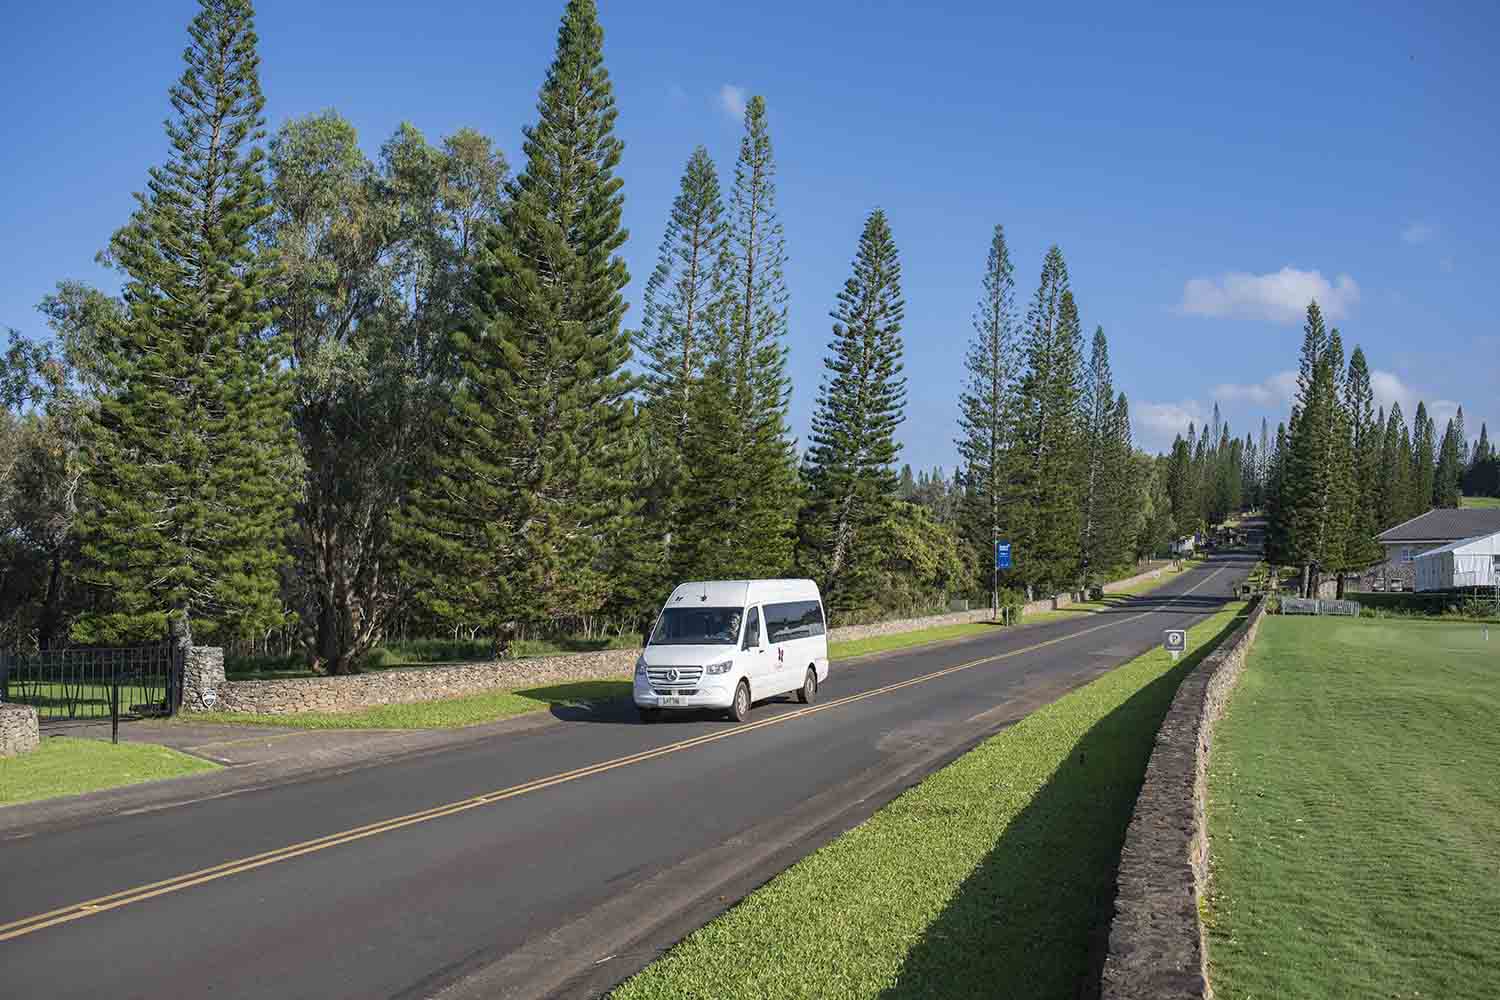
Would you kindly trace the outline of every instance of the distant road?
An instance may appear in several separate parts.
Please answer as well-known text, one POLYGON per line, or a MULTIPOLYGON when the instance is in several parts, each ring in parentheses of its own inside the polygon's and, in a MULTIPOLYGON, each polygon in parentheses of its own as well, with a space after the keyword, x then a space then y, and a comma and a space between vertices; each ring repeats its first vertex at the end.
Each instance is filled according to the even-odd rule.
POLYGON ((874 811, 904 788, 998 729, 1160 642, 1163 628, 1186 626, 1223 606, 1254 560, 1223 555, 1114 611, 835 665, 814 706, 762 703, 743 726, 701 716, 642 726, 628 704, 556 712, 553 723, 383 765, 129 815, 83 820, 0 845, 0 980, 6 997, 100 997, 328 998, 597 996, 771 875, 874 811))

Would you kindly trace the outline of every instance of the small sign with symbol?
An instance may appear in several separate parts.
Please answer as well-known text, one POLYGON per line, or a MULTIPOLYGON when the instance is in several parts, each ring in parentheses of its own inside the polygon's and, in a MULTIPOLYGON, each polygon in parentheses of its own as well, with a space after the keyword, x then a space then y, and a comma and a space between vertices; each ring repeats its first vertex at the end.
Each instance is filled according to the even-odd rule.
POLYGON ((1012 558, 1011 543, 1007 541, 997 541, 995 548, 995 569, 1006 570, 1012 568, 1012 558))
POLYGON ((1187 641, 1187 634, 1185 630, 1175 629, 1164 630, 1163 648, 1170 654, 1174 663, 1186 649, 1187 641))

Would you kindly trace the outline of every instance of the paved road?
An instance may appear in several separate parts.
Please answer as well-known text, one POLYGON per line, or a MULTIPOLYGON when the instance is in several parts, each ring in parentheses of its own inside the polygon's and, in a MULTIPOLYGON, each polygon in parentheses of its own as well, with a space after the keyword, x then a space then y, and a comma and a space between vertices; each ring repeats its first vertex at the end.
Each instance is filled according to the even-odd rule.
POLYGON ((1220 606, 1251 565, 1248 558, 1221 557, 1114 611, 836 666, 811 710, 785 702, 760 705, 745 726, 702 717, 642 726, 624 706, 559 712, 555 723, 374 767, 127 815, 84 818, 0 845, 0 990, 6 997, 459 997, 597 995, 779 869, 863 818, 905 787, 994 731, 1159 642, 1162 628, 1189 624, 1220 606))

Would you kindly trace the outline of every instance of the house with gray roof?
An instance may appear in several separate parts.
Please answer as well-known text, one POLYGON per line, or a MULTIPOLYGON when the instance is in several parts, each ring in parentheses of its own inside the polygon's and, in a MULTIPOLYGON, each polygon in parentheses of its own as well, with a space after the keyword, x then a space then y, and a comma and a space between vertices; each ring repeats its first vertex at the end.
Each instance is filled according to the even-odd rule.
POLYGON ((1500 532, 1500 509, 1460 508, 1441 508, 1432 510, 1388 529, 1376 536, 1386 553, 1386 561, 1364 575, 1364 583, 1379 579, 1388 587, 1394 581, 1399 581, 1403 589, 1412 590, 1415 585, 1415 559, 1423 553, 1467 539, 1500 532))

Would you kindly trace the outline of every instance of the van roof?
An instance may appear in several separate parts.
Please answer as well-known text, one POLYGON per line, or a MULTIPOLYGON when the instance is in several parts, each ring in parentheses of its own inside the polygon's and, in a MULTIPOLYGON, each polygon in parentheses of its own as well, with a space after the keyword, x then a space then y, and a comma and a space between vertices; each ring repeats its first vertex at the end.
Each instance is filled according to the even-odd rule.
POLYGON ((821 600, 816 583, 809 579, 761 579, 754 580, 691 581, 676 586, 666 606, 685 605, 690 601, 715 606, 731 606, 742 607, 752 603, 761 603, 783 600, 821 600))

